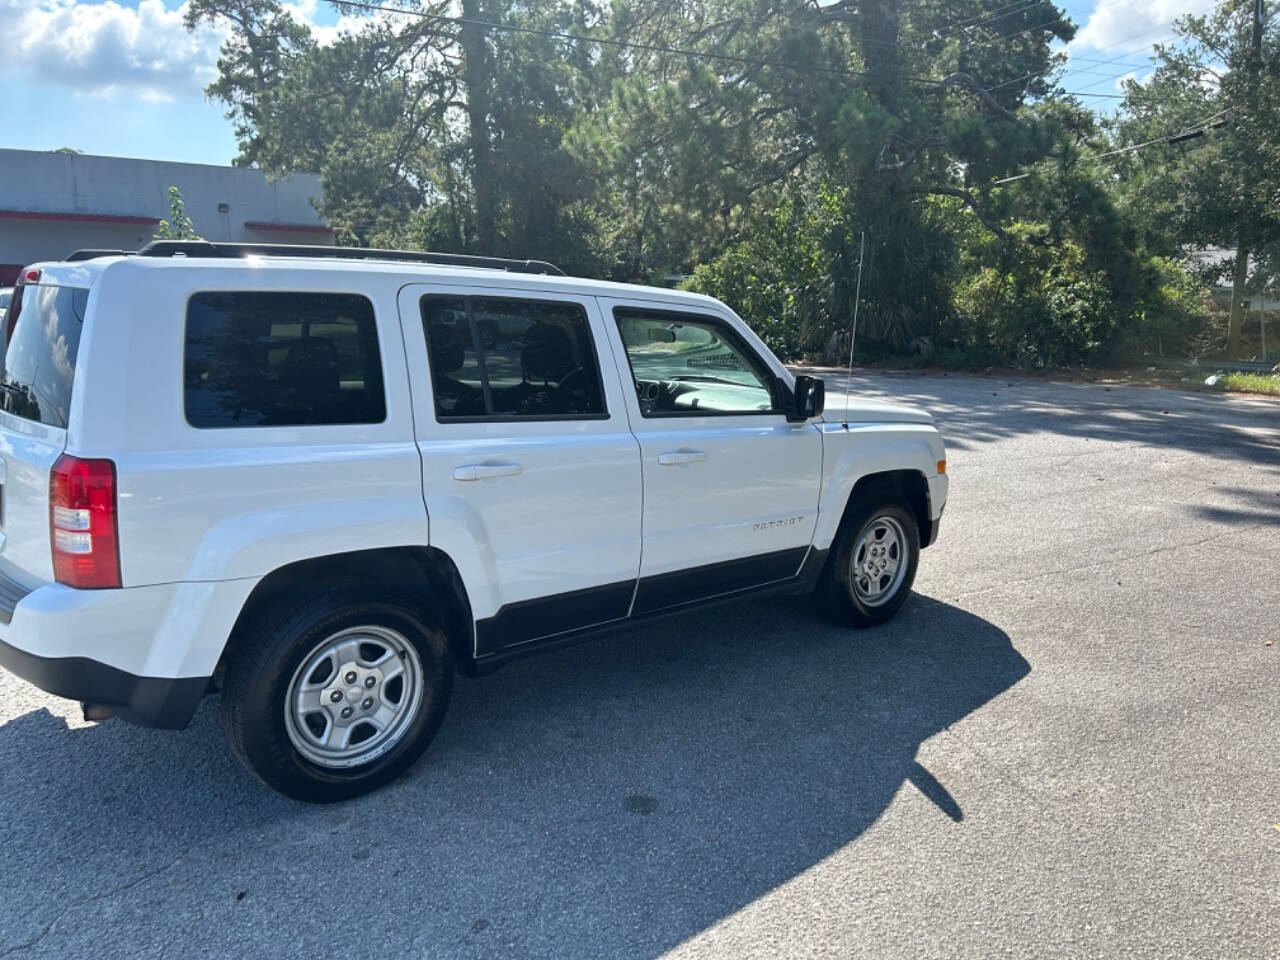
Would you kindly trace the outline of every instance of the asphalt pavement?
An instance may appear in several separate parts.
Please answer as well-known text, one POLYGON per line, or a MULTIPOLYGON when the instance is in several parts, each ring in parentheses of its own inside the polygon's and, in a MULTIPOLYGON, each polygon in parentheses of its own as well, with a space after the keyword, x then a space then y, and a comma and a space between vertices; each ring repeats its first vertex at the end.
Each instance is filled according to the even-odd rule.
POLYGON ((1280 401, 1172 390, 933 375, 854 374, 856 392, 919 404, 935 412, 947 440, 951 495, 938 544, 923 553, 915 594, 890 626, 854 633, 817 618, 803 598, 743 602, 510 666, 487 680, 460 681, 441 735, 409 777, 360 802, 312 808, 274 796, 239 768, 225 745, 213 700, 183 733, 81 722, 77 708, 0 673, 0 957, 352 957, 1110 957, 1280 957, 1280 401))

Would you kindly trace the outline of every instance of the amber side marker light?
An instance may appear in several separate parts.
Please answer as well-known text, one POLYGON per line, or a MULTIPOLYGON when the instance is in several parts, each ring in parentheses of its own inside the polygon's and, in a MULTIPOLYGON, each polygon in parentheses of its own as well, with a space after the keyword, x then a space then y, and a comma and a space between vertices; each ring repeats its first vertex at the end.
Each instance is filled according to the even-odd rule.
POLYGON ((946 466, 947 468, 946 459, 937 461, 937 473, 941 475, 946 473, 946 466))

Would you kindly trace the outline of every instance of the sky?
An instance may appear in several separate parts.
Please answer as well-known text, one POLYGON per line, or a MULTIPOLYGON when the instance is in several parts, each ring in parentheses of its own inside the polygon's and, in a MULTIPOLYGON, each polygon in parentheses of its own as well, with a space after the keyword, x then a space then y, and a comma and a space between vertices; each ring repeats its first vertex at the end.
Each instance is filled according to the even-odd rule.
MULTIPOLYGON (((192 33, 184 29, 182 0, 0 0, 0 18, 6 36, 0 48, 0 95, 9 112, 0 147, 42 150, 71 147, 87 153, 216 164, 228 164, 237 151, 234 133, 222 106, 208 101, 202 90, 216 75, 216 62, 222 34, 212 27, 192 33)), ((1062 86, 1086 94, 1116 94, 1121 75, 1143 76, 1151 43, 1170 37, 1169 25, 1178 15, 1210 9, 1212 0, 1058 0, 1080 29, 1068 50, 1072 57, 1062 86)), ((325 43, 346 25, 328 3, 317 0, 292 0, 291 8, 325 43)), ((1117 100, 1101 97, 1085 101, 1098 108, 1113 108, 1117 100)))

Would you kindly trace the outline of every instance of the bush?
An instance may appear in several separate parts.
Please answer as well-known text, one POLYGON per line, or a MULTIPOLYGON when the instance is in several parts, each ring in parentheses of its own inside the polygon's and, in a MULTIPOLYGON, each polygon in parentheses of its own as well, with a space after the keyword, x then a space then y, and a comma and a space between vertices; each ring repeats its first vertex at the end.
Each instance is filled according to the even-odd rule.
POLYGON ((1225 313, 1214 301, 1207 285, 1171 258, 1150 257, 1144 264, 1146 283, 1139 310, 1120 333, 1112 355, 1117 359, 1131 359, 1154 356, 1169 357, 1196 357, 1219 352, 1225 337, 1225 313))
POLYGON ((834 361, 846 357, 858 293, 860 237, 865 224, 866 241, 860 305, 857 309, 859 350, 881 344, 904 351, 918 338, 932 335, 950 311, 950 281, 955 259, 955 240, 932 206, 890 202, 869 190, 861 207, 852 187, 819 184, 778 198, 753 217, 745 234, 713 261, 697 266, 684 288, 716 296, 738 311, 775 352, 787 359, 801 357, 834 361))
POLYGON ((965 347, 989 347, 1012 364, 1029 367, 1070 366, 1096 362, 1107 354, 1116 339, 1117 332, 1130 317, 1115 301, 1110 283, 1102 271, 1087 269, 1083 249, 1072 240, 1049 246, 1020 242, 1005 252, 1002 266, 980 268, 958 283, 955 302, 965 347))

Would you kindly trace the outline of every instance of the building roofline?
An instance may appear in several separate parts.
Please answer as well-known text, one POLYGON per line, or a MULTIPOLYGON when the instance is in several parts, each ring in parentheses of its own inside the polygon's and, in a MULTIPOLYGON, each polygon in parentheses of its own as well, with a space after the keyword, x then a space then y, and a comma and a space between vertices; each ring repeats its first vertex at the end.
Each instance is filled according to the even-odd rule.
MULTIPOLYGON (((268 172, 256 167, 238 166, 231 164, 215 164, 190 161, 156 159, 125 155, 94 154, 88 153, 66 153, 56 150, 41 150, 0 147, 0 156, 7 154, 26 154, 40 156, 65 157, 70 160, 102 160, 123 161, 182 167, 201 167, 213 169, 242 171, 268 177, 268 172)), ((319 179, 319 174, 308 171, 295 171, 281 175, 278 179, 287 179, 292 176, 305 176, 319 179)))
POLYGON ((46 221, 105 223, 149 225, 154 226, 160 222, 159 218, 138 214, 97 214, 80 212, 34 211, 0 209, 0 219, 18 219, 46 221))

